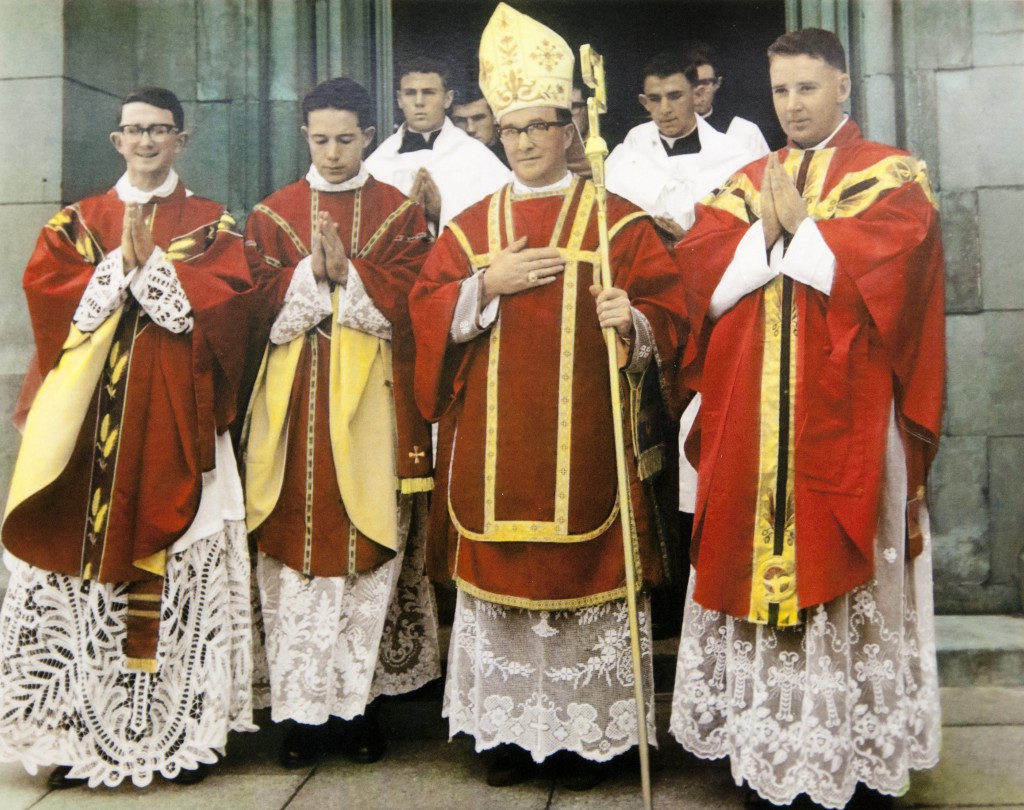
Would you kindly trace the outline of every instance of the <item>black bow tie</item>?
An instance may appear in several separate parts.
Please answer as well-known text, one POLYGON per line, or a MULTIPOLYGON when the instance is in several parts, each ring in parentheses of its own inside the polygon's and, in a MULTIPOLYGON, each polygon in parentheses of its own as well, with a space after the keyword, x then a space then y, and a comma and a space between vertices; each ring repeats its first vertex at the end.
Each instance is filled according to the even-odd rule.
POLYGON ((699 137, 696 128, 692 133, 686 136, 677 138, 671 146, 665 138, 660 138, 663 146, 668 156, 675 156, 699 153, 701 149, 699 137))
POLYGON ((403 135, 402 142, 398 150, 399 153, 412 152, 427 149, 432 149, 435 142, 441 130, 435 131, 426 136, 420 133, 414 132, 407 129, 403 135))

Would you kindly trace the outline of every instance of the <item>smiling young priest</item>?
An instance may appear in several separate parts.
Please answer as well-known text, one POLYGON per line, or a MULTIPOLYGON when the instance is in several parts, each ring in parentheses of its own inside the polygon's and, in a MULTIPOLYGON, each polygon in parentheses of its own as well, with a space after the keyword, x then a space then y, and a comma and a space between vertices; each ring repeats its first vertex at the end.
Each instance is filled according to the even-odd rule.
POLYGON ((247 516, 259 550, 257 574, 262 602, 269 682, 257 684, 257 702, 269 699, 274 722, 291 722, 279 756, 285 768, 306 767, 332 748, 361 763, 375 762, 384 754, 385 740, 368 706, 376 695, 408 692, 441 675, 432 592, 423 572, 426 492, 432 485, 430 429, 415 407, 412 389, 414 352, 407 297, 429 248, 423 209, 393 187, 370 177, 361 159, 375 136, 370 98, 364 87, 344 77, 320 83, 303 101, 303 127, 312 164, 305 177, 275 192, 256 206, 247 224, 246 247, 258 292, 262 339, 256 350, 264 356, 251 404, 246 451, 247 516))
POLYGON ((126 163, 126 172, 109 192, 69 205, 45 226, 23 277, 42 382, 29 413, 11 487, 2 534, 11 578, 0 621, 0 759, 18 759, 30 770, 56 763, 50 787, 117 785, 127 778, 144 787, 157 773, 184 783, 198 781, 225 746, 229 730, 251 729, 249 569, 241 487, 229 436, 245 344, 243 304, 251 279, 234 221, 221 205, 188 192, 173 167, 187 140, 181 103, 168 89, 142 88, 125 97, 111 141, 126 163))
MULTIPOLYGON (((671 391, 671 372, 684 332, 680 276, 646 214, 617 196, 607 200, 614 288, 597 287, 598 226, 595 186, 568 172, 566 154, 575 131, 571 121, 573 53, 558 33, 500 3, 482 35, 480 85, 496 116, 515 180, 448 222, 412 291, 410 305, 417 342, 416 399, 425 416, 454 421, 454 443, 438 447, 440 480, 434 502, 452 521, 452 529, 431 534, 429 561, 433 576, 456 583, 458 592, 444 703, 451 734, 470 733, 480 751, 501 746, 487 773, 490 785, 508 785, 528 777, 533 763, 558 754, 567 786, 582 790, 596 783, 602 772, 598 765, 638 744, 607 355, 602 326, 617 332, 622 368, 613 383, 627 391, 647 374, 659 398, 659 381, 671 391)), ((634 445, 627 441, 628 471, 644 580, 657 582, 660 572, 649 507, 639 481, 634 445)), ((650 638, 644 610, 642 647, 646 695, 651 696, 650 638)))

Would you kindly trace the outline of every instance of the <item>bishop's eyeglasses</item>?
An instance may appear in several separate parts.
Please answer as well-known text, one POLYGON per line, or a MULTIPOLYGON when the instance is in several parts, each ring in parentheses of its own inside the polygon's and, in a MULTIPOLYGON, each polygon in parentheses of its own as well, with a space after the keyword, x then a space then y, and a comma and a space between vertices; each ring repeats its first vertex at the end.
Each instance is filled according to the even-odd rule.
POLYGON ((506 126, 499 127, 498 133, 501 140, 510 143, 516 142, 521 134, 526 134, 529 140, 534 141, 539 137, 548 132, 551 127, 564 127, 568 125, 568 122, 553 121, 536 121, 528 124, 524 127, 506 126))

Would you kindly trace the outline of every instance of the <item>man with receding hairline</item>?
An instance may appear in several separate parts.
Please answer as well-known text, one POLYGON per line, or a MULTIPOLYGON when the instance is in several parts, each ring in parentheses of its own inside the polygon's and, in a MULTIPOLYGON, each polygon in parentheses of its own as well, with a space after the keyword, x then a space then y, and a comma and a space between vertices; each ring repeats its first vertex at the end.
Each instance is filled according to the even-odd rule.
POLYGON ((923 162, 904 151, 866 140, 844 110, 851 88, 843 47, 833 32, 806 28, 779 37, 767 51, 774 106, 790 145, 744 168, 698 208, 696 225, 676 248, 695 339, 684 361, 683 376, 703 397, 701 413, 686 447, 699 472, 691 561, 694 565, 681 636, 670 730, 686 748, 704 758, 730 757, 734 780, 751 788, 750 806, 767 807, 793 802, 801 792, 825 807, 842 807, 862 793, 865 807, 883 807, 907 789, 910 769, 931 768, 938 760, 940 723, 931 588, 931 548, 924 486, 940 433, 944 369, 943 253, 936 205, 923 162))
MULTIPOLYGON (((677 347, 685 338, 679 275, 645 213, 612 194, 607 199, 607 219, 613 287, 599 286, 597 192, 593 184, 569 172, 567 152, 577 136, 571 117, 572 50, 555 31, 501 3, 485 29, 480 46, 481 87, 499 119, 501 137, 513 168, 514 181, 460 214, 443 230, 411 294, 410 308, 417 339, 416 398, 424 415, 454 423, 454 438, 439 447, 438 482, 433 505, 454 528, 430 537, 431 576, 458 587, 444 704, 450 732, 474 735, 477 750, 495 749, 486 777, 491 786, 507 786, 528 778, 534 764, 552 757, 563 786, 580 791, 594 786, 605 772, 599 765, 637 745, 638 725, 654 716, 638 717, 633 685, 612 418, 631 418, 611 411, 611 383, 638 391, 645 386, 655 402, 670 394, 677 347), (602 330, 613 330, 622 372, 609 379, 608 350, 602 330)), ((639 439, 627 443, 626 471, 642 580, 649 583, 660 579, 660 556, 644 480, 656 473, 639 439)), ((648 696, 653 682, 645 597, 640 594, 642 670, 648 696)), ((638 396, 624 396, 624 411, 639 421, 638 396)))

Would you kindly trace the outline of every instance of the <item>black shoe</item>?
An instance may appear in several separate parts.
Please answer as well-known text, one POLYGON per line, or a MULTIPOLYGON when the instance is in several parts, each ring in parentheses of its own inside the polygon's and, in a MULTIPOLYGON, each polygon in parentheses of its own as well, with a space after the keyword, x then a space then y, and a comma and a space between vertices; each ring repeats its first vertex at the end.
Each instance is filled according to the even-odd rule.
POLYGON ((603 781, 607 773, 607 763, 600 763, 586 759, 575 753, 570 753, 562 767, 561 783, 566 789, 574 791, 587 791, 593 788, 603 781))
POLYGON ((86 785, 88 780, 84 778, 74 778, 69 776, 71 766, 57 766, 49 775, 47 779, 47 784, 50 789, 58 790, 62 790, 86 785))
POLYGON ((362 764, 370 764, 379 761, 384 755, 386 748, 386 738, 373 713, 367 713, 344 723, 341 740, 341 753, 353 763, 362 764))
POLYGON ((208 775, 211 769, 210 764, 200 763, 193 769, 181 769, 176 776, 168 780, 173 783, 179 785, 194 785, 203 781, 208 775))
POLYGON ((309 725, 292 722, 279 750, 279 762, 282 767, 291 770, 311 767, 318 761, 324 750, 326 739, 326 725, 309 725))
POLYGON ((515 745, 503 744, 494 749, 491 760, 487 767, 486 778, 487 784, 492 787, 506 787, 519 784, 530 779, 536 770, 536 765, 527 751, 515 745))

